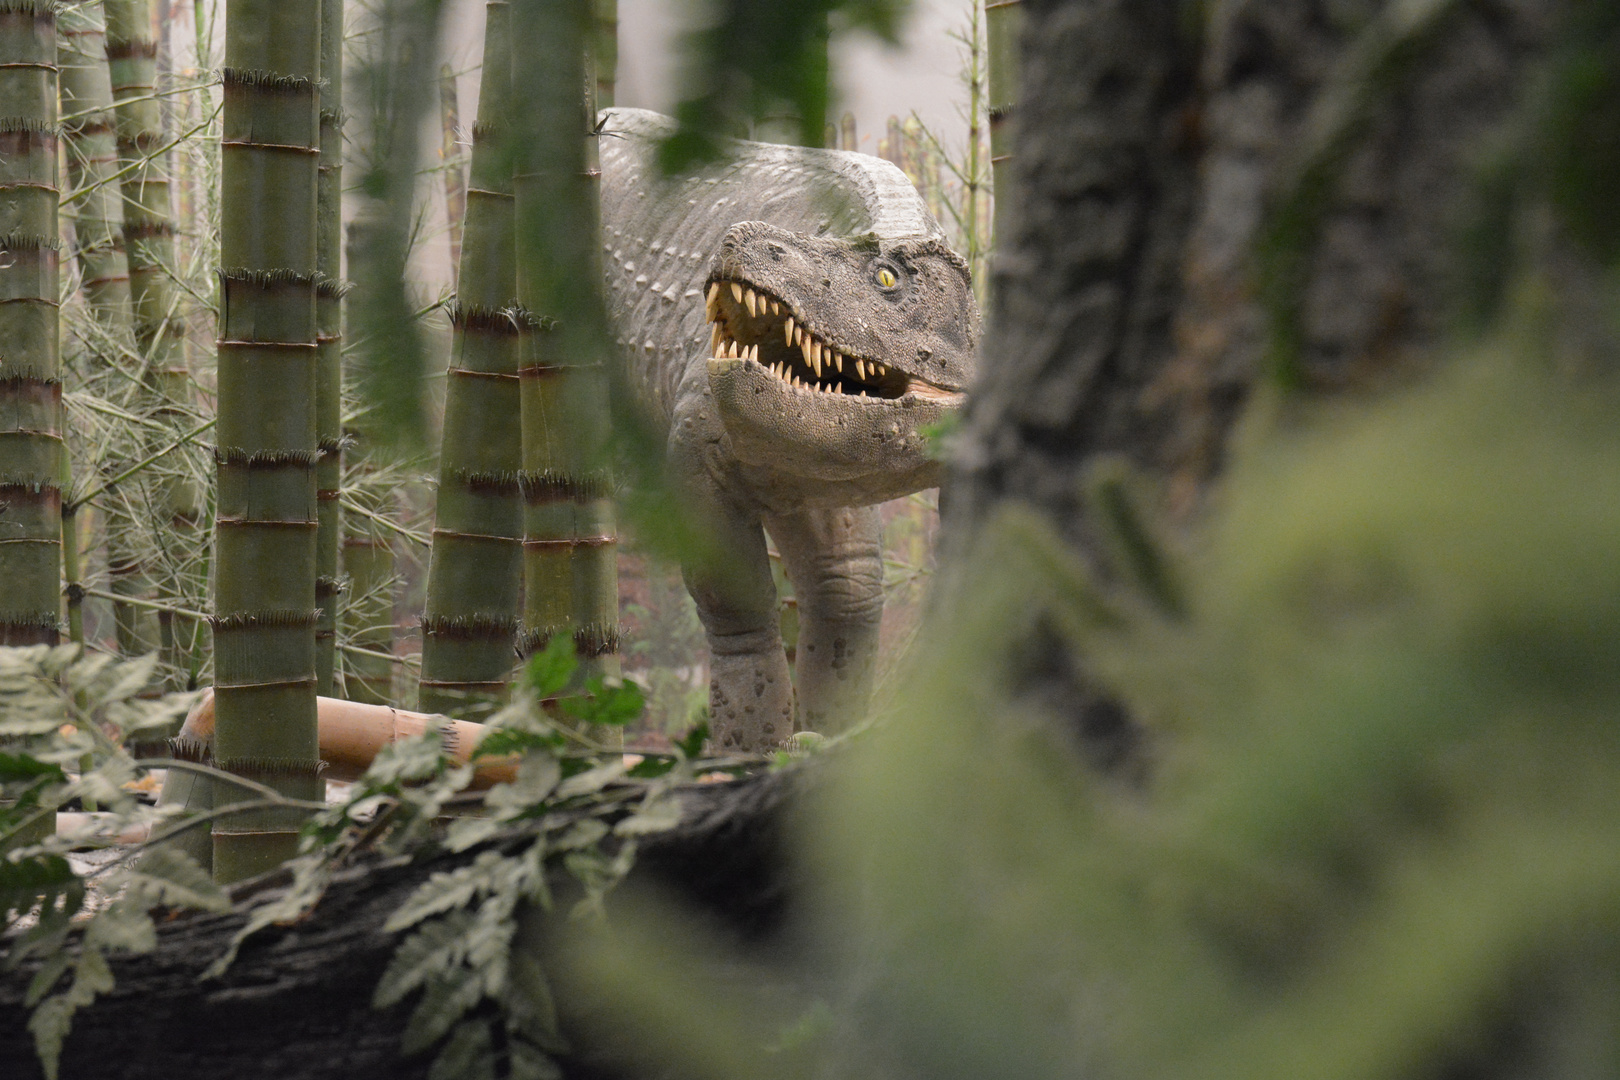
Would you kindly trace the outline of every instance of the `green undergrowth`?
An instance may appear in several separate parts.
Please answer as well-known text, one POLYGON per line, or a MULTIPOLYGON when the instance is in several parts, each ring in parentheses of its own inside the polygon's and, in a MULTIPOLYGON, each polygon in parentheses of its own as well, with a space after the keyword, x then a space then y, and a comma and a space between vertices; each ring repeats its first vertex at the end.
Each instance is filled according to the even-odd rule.
POLYGON ((1256 416, 1207 528, 1171 544, 1131 502, 1134 487, 1116 467, 1095 476, 1097 532, 1117 534, 1117 573, 1099 579, 1037 513, 1013 507, 985 527, 970 577, 939 608, 892 709, 840 763, 809 816, 802 968, 784 971, 736 954, 657 908, 576 949, 562 992, 611 1004, 620 1042, 649 1066, 709 1077, 1225 1077, 1244 1080, 1420 1080, 1511 1075, 1559 1080, 1617 1075, 1620 1053, 1620 836, 1612 825, 1620 789, 1620 456, 1614 376, 1565 377, 1544 345, 1507 334, 1428 385, 1372 407, 1256 416), (1146 779, 1098 774, 1050 707, 1015 690, 1023 645, 1040 627, 1057 635, 1145 729, 1146 779), (765 991, 785 978, 807 989, 776 1008, 765 991))
MULTIPOLYGON (((311 806, 299 856, 284 869, 292 883, 249 911, 247 922, 204 978, 223 976, 246 940, 267 927, 295 922, 311 913, 339 872, 363 859, 370 865, 446 856, 466 861, 428 877, 383 927, 404 937, 373 998, 380 1009, 417 996, 401 1049, 406 1055, 436 1050, 433 1077, 556 1076, 551 1056, 562 1048, 549 986, 530 937, 554 908, 557 875, 571 880, 569 919, 585 922, 603 919, 603 899, 633 866, 639 840, 680 823, 680 787, 702 774, 742 774, 748 762, 701 759, 706 730, 699 727, 675 742, 674 752, 630 761, 599 737, 640 717, 645 701, 637 683, 593 676, 580 685, 573 641, 561 634, 528 663, 509 704, 492 717, 469 765, 450 758, 439 730, 388 746, 339 804, 311 806), (482 791, 469 790, 479 764, 516 762, 515 778, 482 791)), ((169 725, 193 703, 194 695, 141 698, 156 658, 124 661, 67 647, 0 650, 1 807, 0 905, 5 909, 8 968, 42 960, 27 995, 38 1052, 48 1078, 54 1080, 73 1014, 115 985, 107 957, 150 952, 157 944, 153 915, 164 909, 230 910, 231 902, 191 858, 161 841, 230 813, 289 802, 271 791, 200 765, 129 759, 120 741, 148 728, 169 725), (240 800, 204 815, 186 817, 141 804, 125 785, 150 767, 188 767, 243 790, 240 800), (150 838, 95 868, 69 860, 70 852, 111 845, 135 826, 150 830, 150 838), (60 810, 82 803, 101 808, 92 826, 62 836, 40 827, 60 810)))

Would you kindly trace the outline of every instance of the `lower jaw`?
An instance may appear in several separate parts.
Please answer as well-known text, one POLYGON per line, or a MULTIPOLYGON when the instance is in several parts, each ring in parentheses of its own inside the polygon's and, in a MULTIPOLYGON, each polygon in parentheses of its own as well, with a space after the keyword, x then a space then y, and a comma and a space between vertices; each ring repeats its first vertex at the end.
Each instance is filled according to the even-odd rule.
MULTIPOLYGON (((910 396, 892 400, 866 399, 794 389, 755 364, 736 360, 711 360, 708 367, 711 391, 734 454, 746 464, 816 482, 871 492, 870 502, 898 496, 938 483, 939 463, 931 458, 923 428, 940 421, 953 410, 947 405, 910 396)), ((827 505, 854 505, 850 502, 831 502, 827 505)))

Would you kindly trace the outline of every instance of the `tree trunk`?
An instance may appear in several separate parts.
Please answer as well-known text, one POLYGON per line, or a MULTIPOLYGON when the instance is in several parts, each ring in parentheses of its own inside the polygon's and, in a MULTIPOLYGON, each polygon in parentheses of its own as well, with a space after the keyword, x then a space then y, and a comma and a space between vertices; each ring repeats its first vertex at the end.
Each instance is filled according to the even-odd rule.
MULTIPOLYGON (((1568 4, 1518 5, 1495 14, 1448 0, 1412 5, 1358 5, 1358 15, 1329 20, 1306 1, 1207 4, 1201 26, 1174 0, 1025 0, 1027 14, 1011 180, 998 173, 993 329, 946 491, 945 547, 957 556, 971 549, 973 533, 1005 501, 1035 506, 1108 578, 1106 547, 1088 522, 1084 479, 1097 461, 1122 457, 1152 480, 1169 522, 1182 527, 1196 520, 1225 461, 1236 420, 1258 387, 1270 383, 1307 397, 1382 384, 1423 362, 1467 305, 1469 270, 1457 225, 1475 208, 1483 150, 1507 136, 1568 4)), ((1114 741, 1121 735, 1119 709, 1099 699, 1062 649, 1036 642, 1020 689, 1085 730, 1114 741)))
POLYGON ((454 337, 448 373, 435 522, 424 615, 420 709, 466 716, 502 696, 514 662, 513 647, 522 605, 521 411, 518 375, 513 195, 505 142, 511 131, 506 111, 510 78, 510 10, 504 0, 486 4, 485 50, 470 172, 462 263, 453 318, 454 337))
MULTIPOLYGON (((321 799, 325 790, 318 774, 315 647, 316 599, 316 205, 319 150, 320 0, 232 0, 227 10, 220 277, 217 568, 214 626, 217 720, 215 752, 218 767, 266 783, 294 799, 321 799)), ((258 812, 221 819, 215 824, 215 878, 228 882, 272 868, 296 851, 299 819, 284 812, 258 812)))
POLYGON ((54 3, 39 1, 6 4, 0 11, 0 252, 0 431, 0 497, 6 504, 8 525, 0 540, 0 645, 55 644, 60 616, 61 506, 65 458, 62 444, 58 303, 58 92, 54 3))

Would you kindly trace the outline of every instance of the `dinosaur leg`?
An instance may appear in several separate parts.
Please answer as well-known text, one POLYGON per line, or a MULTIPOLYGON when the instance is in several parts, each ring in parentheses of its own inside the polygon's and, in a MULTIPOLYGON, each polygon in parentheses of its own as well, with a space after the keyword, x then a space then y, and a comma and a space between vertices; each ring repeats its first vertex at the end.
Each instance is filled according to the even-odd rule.
POLYGON ((710 724, 714 744, 723 750, 753 752, 771 749, 786 741, 792 730, 792 687, 779 630, 776 593, 759 520, 723 506, 707 516, 723 557, 685 569, 685 579, 705 629, 710 652, 710 724))
POLYGON ((875 507, 807 511, 796 515, 769 518, 765 524, 777 545, 798 598, 800 634, 797 652, 798 728, 832 734, 849 727, 866 712, 871 694, 883 604, 880 517, 875 507))

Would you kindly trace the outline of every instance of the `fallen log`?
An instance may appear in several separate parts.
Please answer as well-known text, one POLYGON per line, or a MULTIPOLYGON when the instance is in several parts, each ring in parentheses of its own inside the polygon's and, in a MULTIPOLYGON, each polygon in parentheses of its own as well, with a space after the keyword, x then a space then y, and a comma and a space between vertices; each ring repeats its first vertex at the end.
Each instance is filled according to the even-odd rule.
MULTIPOLYGON (((471 852, 398 866, 365 860, 341 872, 320 905, 297 925, 269 928, 250 939, 223 978, 198 981, 244 923, 249 907, 275 894, 263 881, 243 883, 236 909, 223 915, 183 914, 160 926, 158 947, 150 954, 114 961, 116 988, 77 1015, 62 1057, 61 1080, 411 1080, 426 1077, 432 1054, 403 1060, 398 1047, 411 1002, 381 1012, 369 1006, 373 990, 399 938, 382 930, 384 921, 428 875, 471 858, 471 852)), ((631 881, 649 885, 686 902, 743 941, 767 937, 784 924, 789 899, 786 836, 791 811, 805 785, 805 768, 727 783, 696 785, 684 790, 682 822, 675 829, 643 840, 631 881)), ((0 978, 0 1070, 6 1080, 41 1080, 22 997, 37 965, 29 964, 0 978)), ((606 1077, 587 1045, 578 1044, 576 1054, 562 1063, 568 1078, 606 1077)))

